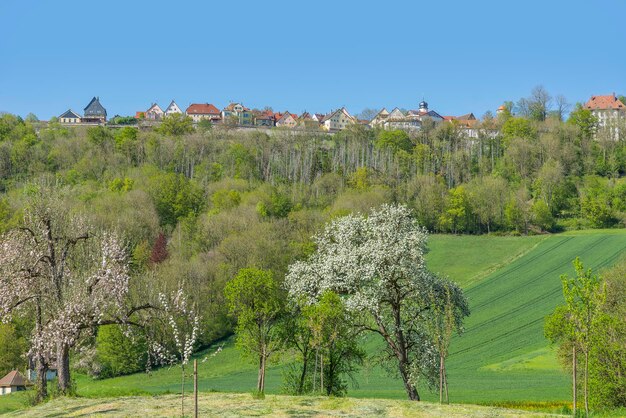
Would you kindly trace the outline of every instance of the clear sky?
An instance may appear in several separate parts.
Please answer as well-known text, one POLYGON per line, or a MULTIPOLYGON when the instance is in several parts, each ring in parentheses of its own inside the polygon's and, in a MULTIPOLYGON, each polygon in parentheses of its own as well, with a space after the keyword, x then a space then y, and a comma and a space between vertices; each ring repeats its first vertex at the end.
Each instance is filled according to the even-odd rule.
POLYGON ((109 115, 131 115, 157 101, 164 109, 173 98, 183 110, 192 102, 210 102, 222 109, 230 100, 243 102, 248 107, 272 106, 276 110, 323 112, 343 106, 355 114, 364 108, 401 107, 413 110, 424 96, 431 108, 446 116, 474 112, 477 116, 496 108, 505 100, 514 100, 527 95, 534 86, 541 84, 553 95, 564 94, 570 102, 585 101, 593 94, 626 93, 626 0, 404 1, 385 2, 353 1, 159 1, 113 0, 94 2, 71 0, 0 0, 0 110, 23 115, 33 112, 43 120, 71 108, 82 113, 92 96, 99 96, 109 115))

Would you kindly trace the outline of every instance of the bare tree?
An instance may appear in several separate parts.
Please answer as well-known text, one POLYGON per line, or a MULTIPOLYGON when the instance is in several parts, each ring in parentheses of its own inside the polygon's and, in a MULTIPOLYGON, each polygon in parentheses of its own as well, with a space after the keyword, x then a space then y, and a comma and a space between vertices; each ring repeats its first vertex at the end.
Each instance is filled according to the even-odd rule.
POLYGON ((553 113, 557 117, 559 121, 563 121, 565 119, 565 115, 568 113, 571 108, 571 104, 567 102, 567 99, 562 95, 557 95, 554 100, 554 105, 555 105, 553 113))
POLYGON ((522 98, 516 103, 516 110, 519 115, 527 118, 539 121, 544 121, 547 117, 549 111, 550 111, 552 103, 552 98, 545 88, 540 85, 532 89, 530 97, 522 98))

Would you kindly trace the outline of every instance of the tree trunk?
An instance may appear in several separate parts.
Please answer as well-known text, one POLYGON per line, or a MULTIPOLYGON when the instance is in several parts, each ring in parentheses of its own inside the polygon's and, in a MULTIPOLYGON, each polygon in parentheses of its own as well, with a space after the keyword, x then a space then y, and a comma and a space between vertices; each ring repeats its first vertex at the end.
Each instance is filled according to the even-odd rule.
POLYGON ((57 360, 58 385, 59 393, 62 395, 66 395, 70 394, 71 386, 71 380, 69 362, 69 348, 67 344, 63 343, 59 343, 57 346, 57 355, 56 362, 57 360))
POLYGON ((262 394, 264 392, 265 382, 266 364, 267 358, 265 355, 263 358, 262 369, 261 386, 261 390, 262 394))
POLYGON ((185 380, 184 367, 184 363, 181 363, 181 411, 181 417, 184 417, 184 386, 185 380))
POLYGON ((409 375, 407 370, 407 366, 406 362, 401 361, 399 365, 400 373, 402 379, 404 384, 405 389, 410 400, 415 401, 421 401, 417 390, 414 384, 411 383, 409 375))
POLYGON ((258 373, 257 388, 257 392, 262 392, 262 385, 263 375, 262 377, 263 371, 263 354, 259 355, 259 368, 258 373))
POLYGON ((443 387, 444 373, 443 369, 444 361, 443 355, 440 355, 439 379, 440 380, 439 385, 439 393, 440 397, 439 402, 443 404, 443 387))
POLYGON ((444 365, 444 379, 445 395, 446 403, 448 404, 450 403, 449 396, 448 387, 447 376, 445 368, 445 362, 444 365))
POLYGON ((320 354, 320 393, 323 394, 324 388, 324 381, 323 376, 324 378, 323 369, 323 354, 320 354))
MULTIPOLYGON (((38 346, 36 356, 36 389, 37 391, 35 399, 36 403, 43 402, 47 397, 47 374, 48 366, 42 353, 41 354, 41 348, 38 346)), ((42 321, 41 300, 39 296, 36 299, 36 333, 39 341, 41 337, 42 321)))
POLYGON ((573 346, 572 351, 573 356, 572 367, 573 390, 573 414, 574 418, 576 416, 577 400, 577 386, 576 379, 577 369, 576 348, 577 347, 573 346))
POLYGON ((198 374, 197 361, 198 360, 194 359, 194 372, 193 376, 194 388, 194 418, 198 418, 198 374))
POLYGON ((37 391, 35 399, 36 403, 43 402, 47 397, 47 374, 48 368, 43 355, 39 354, 36 357, 36 389, 37 391))
POLYGON ((308 350, 305 350, 303 356, 303 366, 302 370, 298 387, 298 393, 296 394, 303 394, 305 381, 306 380, 306 376, 308 365, 308 350))
POLYGON ((585 379, 584 383, 585 391, 585 416, 588 417, 589 415, 589 398, 588 387, 589 387, 587 383, 589 375, 589 350, 585 350, 585 379))

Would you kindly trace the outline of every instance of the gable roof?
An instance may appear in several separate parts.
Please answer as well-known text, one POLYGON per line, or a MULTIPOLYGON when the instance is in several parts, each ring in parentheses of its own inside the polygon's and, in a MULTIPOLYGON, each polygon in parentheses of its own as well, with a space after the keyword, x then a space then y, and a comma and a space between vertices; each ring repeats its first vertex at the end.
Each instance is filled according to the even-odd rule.
POLYGON ((590 100, 585 104, 584 109, 597 110, 613 109, 622 110, 626 109, 626 107, 613 93, 612 95, 592 96, 590 100))
POLYGON ((280 118, 276 119, 276 122, 286 121, 290 116, 294 122, 296 121, 297 117, 296 115, 292 114, 287 111, 285 111, 281 116, 280 118))
POLYGON ((106 116, 107 114, 106 110, 101 104, 99 101, 99 97, 93 97, 89 104, 85 107, 84 112, 85 112, 85 116, 106 116))
POLYGON ((174 100, 173 99, 167 108, 166 107, 165 113, 174 112, 172 111, 179 110, 180 112, 180 109, 178 105, 176 104, 174 100))
POLYGON ((393 109, 392 112, 387 115, 387 118, 390 119, 397 118, 401 118, 405 117, 405 114, 397 107, 393 109))
POLYGON ((0 387, 21 386, 25 386, 30 384, 17 370, 13 370, 1 379, 0 380, 0 387))
POLYGON ((338 109, 335 111, 328 114, 322 119, 322 123, 330 119, 334 116, 339 113, 344 113, 347 117, 353 121, 355 121, 355 118, 351 115, 348 112, 345 108, 346 107, 341 107, 343 108, 338 109))
POLYGON ((153 103, 151 107, 146 111, 146 113, 152 111, 154 111, 158 113, 163 113, 163 111, 161 107, 156 103, 153 103))
POLYGON ((456 119, 461 120, 476 120, 476 118, 473 113, 470 113, 466 114, 456 117, 456 119))
POLYGON ((222 113, 212 104, 205 103, 207 104, 192 104, 186 109, 186 114, 204 114, 215 115, 219 115, 222 113))
POLYGON ((69 109, 61 115, 60 114, 59 118, 76 118, 80 119, 82 117, 71 109, 69 109))

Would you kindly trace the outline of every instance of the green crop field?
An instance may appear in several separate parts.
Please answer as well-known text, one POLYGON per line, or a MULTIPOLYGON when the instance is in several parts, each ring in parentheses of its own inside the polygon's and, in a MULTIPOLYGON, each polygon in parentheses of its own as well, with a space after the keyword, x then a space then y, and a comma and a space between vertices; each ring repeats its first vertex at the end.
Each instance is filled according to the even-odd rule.
MULTIPOLYGON (((565 401, 569 398, 569 377, 561 371, 555 356, 543 336, 543 320, 562 301, 560 273, 573 274, 572 260, 579 255, 586 266, 598 270, 611 266, 619 257, 626 253, 626 231, 611 230, 563 234, 537 237, 513 237, 431 236, 428 264, 432 270, 449 276, 463 285, 473 313, 466 321, 464 335, 453 340, 447 365, 450 385, 450 397, 453 402, 474 403, 565 401)), ((213 357, 214 346, 199 355, 199 383, 201 391, 248 392, 256 386, 256 370, 254 365, 244 362, 229 339, 221 353, 213 357)), ((140 374, 98 381, 84 376, 75 376, 79 395, 90 397, 137 395, 180 391, 180 367, 153 371, 150 375, 140 374)), ((357 377, 358 386, 349 390, 350 397, 405 398, 403 387, 397 378, 391 377, 378 366, 366 365, 357 377)), ((286 357, 271 367, 266 378, 268 393, 280 393, 282 374, 290 358, 286 357)), ((371 353, 381 342, 369 337, 365 342, 371 353)), ((436 400, 436 395, 421 386, 421 393, 426 400, 436 400)), ((5 401, 0 398, 0 412, 5 401)))

